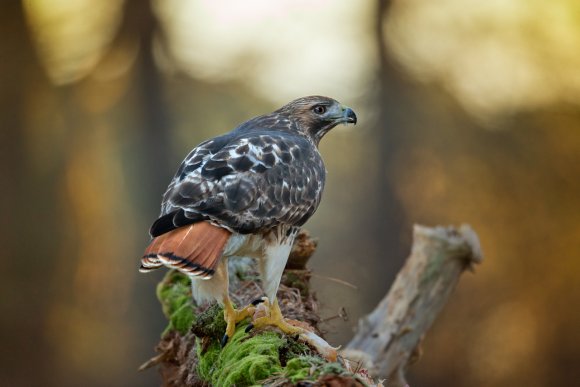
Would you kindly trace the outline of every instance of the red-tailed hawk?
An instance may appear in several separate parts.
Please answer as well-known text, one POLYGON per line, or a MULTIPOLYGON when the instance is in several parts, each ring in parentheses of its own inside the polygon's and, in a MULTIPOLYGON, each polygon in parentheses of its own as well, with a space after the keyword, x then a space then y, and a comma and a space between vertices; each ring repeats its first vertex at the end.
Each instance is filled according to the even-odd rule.
POLYGON ((249 305, 239 310, 234 309, 228 295, 227 257, 243 256, 257 259, 269 314, 254 320, 253 327, 273 325, 288 333, 298 333, 302 329, 287 323, 283 318, 276 299, 279 283, 295 236, 300 228, 315 212, 320 202, 325 182, 325 167, 317 146, 322 137, 337 124, 356 123, 357 118, 353 110, 328 97, 310 96, 295 100, 272 113, 254 118, 240 125, 227 134, 205 141, 191 151, 179 168, 163 197, 161 215, 151 227, 150 233, 153 238, 141 261, 140 271, 145 272, 164 266, 178 270, 191 277, 193 298, 198 302, 214 299, 223 304, 227 328, 222 345, 234 334, 236 323, 253 314, 255 306, 249 305))

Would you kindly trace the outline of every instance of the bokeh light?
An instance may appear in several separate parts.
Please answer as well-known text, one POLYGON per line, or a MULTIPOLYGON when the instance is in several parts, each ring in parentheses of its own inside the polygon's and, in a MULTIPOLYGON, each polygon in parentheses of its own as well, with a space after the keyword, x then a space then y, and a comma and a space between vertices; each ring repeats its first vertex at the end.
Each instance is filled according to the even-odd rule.
POLYGON ((424 357, 410 369, 411 386, 518 386, 573 385, 578 379, 576 364, 580 346, 578 305, 580 301, 580 84, 580 7, 576 1, 426 1, 252 0, 79 0, 71 1, 25 0, 2 3, 0 81, 0 170, 4 184, 0 190, 0 244, 4 248, 0 292, 4 312, 0 327, 7 352, 1 357, 0 380, 1 385, 88 386, 118 385, 153 386, 161 382, 154 370, 138 374, 137 367, 151 356, 165 322, 154 294, 161 273, 146 276, 137 274, 138 260, 148 240, 147 229, 158 214, 161 195, 185 154, 202 140, 223 133, 248 118, 270 111, 296 97, 312 94, 329 95, 354 108, 359 117, 359 126, 333 130, 320 145, 329 172, 323 203, 307 227, 321 242, 311 265, 315 274, 313 285, 321 302, 321 318, 333 317, 344 306, 350 321, 334 319, 324 326, 333 345, 347 344, 359 319, 384 296, 409 250, 412 224, 471 224, 480 236, 486 260, 474 275, 466 274, 424 342, 424 357), (332 279, 350 282, 356 290, 332 279))

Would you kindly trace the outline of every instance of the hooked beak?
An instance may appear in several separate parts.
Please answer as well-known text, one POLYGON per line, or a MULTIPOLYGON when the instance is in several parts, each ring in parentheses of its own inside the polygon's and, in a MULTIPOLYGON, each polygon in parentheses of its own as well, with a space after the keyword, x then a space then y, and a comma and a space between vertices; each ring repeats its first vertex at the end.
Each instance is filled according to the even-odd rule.
POLYGON ((355 113, 352 109, 347 107, 343 107, 343 112, 342 117, 344 121, 342 122, 356 124, 357 122, 357 117, 355 113))

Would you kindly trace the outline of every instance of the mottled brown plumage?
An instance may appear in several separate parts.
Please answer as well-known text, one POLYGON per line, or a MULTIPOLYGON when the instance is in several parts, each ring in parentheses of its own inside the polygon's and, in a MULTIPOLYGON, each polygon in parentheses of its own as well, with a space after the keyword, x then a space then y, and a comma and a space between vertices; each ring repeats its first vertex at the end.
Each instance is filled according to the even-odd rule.
POLYGON ((260 269, 266 295, 273 301, 294 236, 299 229, 315 212, 320 202, 324 186, 326 170, 317 147, 320 140, 329 130, 341 123, 356 123, 356 114, 329 97, 311 96, 298 99, 269 114, 254 118, 240 125, 230 132, 204 142, 192 150, 181 165, 163 197, 161 216, 152 225, 150 232, 153 239, 142 260, 141 271, 148 271, 164 265, 184 272, 193 278, 212 279, 206 284, 192 283, 193 295, 199 300, 215 298, 229 304, 227 296, 227 267, 222 259, 232 256, 248 256, 261 260, 260 269))

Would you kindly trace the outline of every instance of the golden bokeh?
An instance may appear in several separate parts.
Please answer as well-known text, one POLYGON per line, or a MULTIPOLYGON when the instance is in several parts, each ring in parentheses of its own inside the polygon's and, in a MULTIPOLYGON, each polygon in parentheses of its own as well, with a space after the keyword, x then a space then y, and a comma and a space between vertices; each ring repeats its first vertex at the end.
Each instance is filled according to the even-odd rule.
POLYGON ((370 311, 388 289, 409 250, 412 224, 471 224, 480 237, 486 260, 473 276, 467 273, 424 342, 424 358, 410 369, 411 386, 564 386, 576 384, 575 364, 579 354, 580 206, 580 6, 574 1, 386 1, 150 0, 28 0, 3 3, 0 18, 3 59, 0 63, 2 125, 0 169, 4 183, 0 193, 0 244, 5 248, 0 294, 6 313, 1 326, 10 355, 2 357, 2 385, 101 385, 147 386, 160 384, 155 372, 136 373, 137 366, 151 356, 165 322, 154 294, 159 275, 138 275, 138 260, 148 239, 147 229, 158 214, 160 198, 179 163, 191 148, 206 138, 228 131, 244 119, 273 110, 296 96, 325 93, 356 109, 359 126, 334 129, 320 145, 329 174, 323 203, 307 227, 321 242, 312 264, 323 319, 345 306, 350 317, 348 322, 333 320, 325 327, 332 344, 346 344, 359 317, 370 311), (352 283, 357 289, 333 282, 328 276, 352 283))

